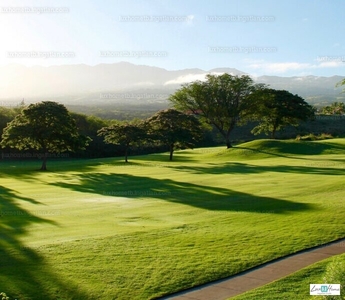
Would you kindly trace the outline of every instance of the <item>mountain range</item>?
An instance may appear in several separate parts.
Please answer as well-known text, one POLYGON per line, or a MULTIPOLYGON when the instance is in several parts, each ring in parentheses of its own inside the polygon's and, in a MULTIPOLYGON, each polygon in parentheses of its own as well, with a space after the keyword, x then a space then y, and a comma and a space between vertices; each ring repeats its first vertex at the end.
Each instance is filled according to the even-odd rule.
MULTIPOLYGON (((44 67, 40 66, 29 67, 17 64, 13 64, 0 67, 0 100, 4 103, 18 103, 24 98, 27 103, 45 100, 54 100, 65 104, 86 105, 100 105, 114 103, 139 103, 165 102, 168 96, 184 83, 204 79, 206 74, 216 74, 229 73, 233 75, 251 75, 233 68, 218 68, 206 71, 198 69, 168 70, 151 66, 137 65, 126 62, 109 64, 101 64, 93 66, 85 65, 65 65, 44 67)), ((312 104, 320 105, 336 101, 345 101, 345 94, 341 94, 342 89, 334 86, 345 77, 343 76, 322 77, 309 75, 309 76, 282 77, 276 76, 265 76, 253 77, 255 82, 268 84, 271 88, 287 90, 302 97, 312 104)))

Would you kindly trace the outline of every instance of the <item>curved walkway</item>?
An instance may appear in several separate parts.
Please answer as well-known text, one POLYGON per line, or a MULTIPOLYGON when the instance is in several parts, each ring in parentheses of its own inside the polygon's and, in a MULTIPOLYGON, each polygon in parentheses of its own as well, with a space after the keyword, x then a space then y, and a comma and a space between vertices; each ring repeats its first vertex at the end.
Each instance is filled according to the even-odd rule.
POLYGON ((345 238, 337 241, 329 243, 298 252, 272 261, 224 279, 212 282, 161 298, 159 299, 190 300, 224 300, 235 296, 282 278, 310 265, 335 255, 345 253, 345 238))

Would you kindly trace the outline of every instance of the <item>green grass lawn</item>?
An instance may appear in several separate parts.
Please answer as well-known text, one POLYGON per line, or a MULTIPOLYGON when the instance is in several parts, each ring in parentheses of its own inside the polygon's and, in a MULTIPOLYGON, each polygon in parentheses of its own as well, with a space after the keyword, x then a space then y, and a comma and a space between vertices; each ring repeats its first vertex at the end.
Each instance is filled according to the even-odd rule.
MULTIPOLYGON (((323 279, 326 273, 327 266, 331 263, 335 262, 339 264, 345 264, 345 253, 334 257, 328 258, 303 269, 291 275, 279 280, 235 297, 230 298, 228 299, 234 300, 263 299, 261 300, 284 299, 306 300, 309 299, 326 299, 322 296, 310 296, 310 284, 321 284, 325 283, 324 279, 323 279)), ((345 291, 341 290, 342 297, 344 297, 345 291)), ((337 282, 325 282, 327 283, 342 283, 337 281, 337 282)), ((342 282, 343 286, 345 283, 342 282)))
POLYGON ((175 153, 175 161, 169 162, 167 153, 130 158, 129 164, 123 163, 122 158, 110 159, 48 161, 48 172, 39 172, 40 162, 0 162, 0 252, 0 290, 20 300, 29 299, 150 299, 234 274, 267 261, 313 246, 319 245, 345 236, 344 176, 345 170, 345 139, 336 139, 314 142, 278 141, 263 140, 246 143, 228 150, 222 147, 179 151, 175 153))

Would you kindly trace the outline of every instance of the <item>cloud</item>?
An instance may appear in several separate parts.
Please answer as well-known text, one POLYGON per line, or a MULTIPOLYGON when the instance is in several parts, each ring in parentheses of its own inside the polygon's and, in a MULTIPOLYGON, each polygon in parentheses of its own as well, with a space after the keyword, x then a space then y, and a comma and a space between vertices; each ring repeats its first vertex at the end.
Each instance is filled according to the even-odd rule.
POLYGON ((302 71, 316 69, 329 68, 344 67, 345 65, 341 60, 330 59, 328 60, 318 60, 318 62, 313 64, 309 63, 290 62, 276 63, 262 61, 258 61, 254 62, 248 64, 248 67, 254 70, 259 70, 265 72, 276 73, 280 74, 282 73, 286 73, 290 71, 302 71))
MULTIPOLYGON (((322 62, 316 67, 321 68, 328 68, 339 67, 343 67, 345 66, 344 61, 345 63, 345 60, 341 61, 340 60, 338 61, 330 61, 322 62)), ((345 57, 343 58, 344 60, 345 58, 345 57)))
POLYGON ((204 81, 206 80, 205 75, 206 77, 206 73, 202 74, 193 74, 183 75, 176 78, 172 80, 170 80, 164 83, 164 85, 168 85, 179 84, 187 83, 198 80, 204 81))
POLYGON ((278 73, 283 73, 287 72, 291 70, 299 70, 307 68, 310 65, 303 63, 290 62, 282 63, 269 63, 263 62, 265 63, 258 63, 250 64, 249 67, 253 69, 259 69, 271 72, 278 73))
POLYGON ((193 74, 189 74, 180 76, 174 79, 168 81, 163 84, 165 85, 169 85, 180 84, 189 83, 198 80, 202 81, 206 81, 206 75, 208 74, 217 75, 221 75, 225 73, 223 72, 210 72, 212 73, 193 74))

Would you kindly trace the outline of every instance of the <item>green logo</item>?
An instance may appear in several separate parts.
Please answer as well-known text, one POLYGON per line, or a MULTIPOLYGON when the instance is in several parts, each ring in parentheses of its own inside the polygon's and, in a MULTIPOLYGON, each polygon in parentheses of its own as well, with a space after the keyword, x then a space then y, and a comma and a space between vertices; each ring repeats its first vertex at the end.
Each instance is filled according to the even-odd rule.
POLYGON ((322 285, 321 288, 321 292, 328 292, 328 286, 322 285))

